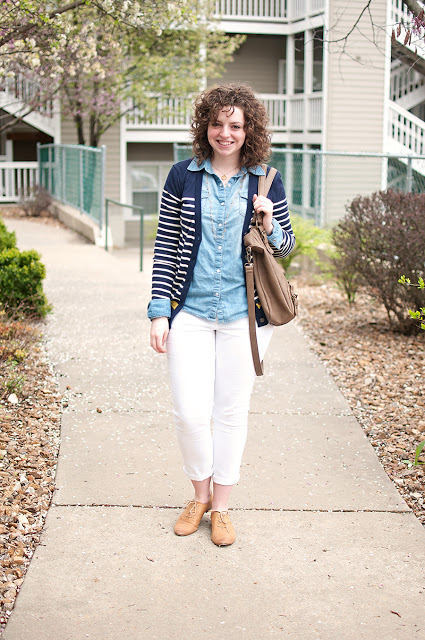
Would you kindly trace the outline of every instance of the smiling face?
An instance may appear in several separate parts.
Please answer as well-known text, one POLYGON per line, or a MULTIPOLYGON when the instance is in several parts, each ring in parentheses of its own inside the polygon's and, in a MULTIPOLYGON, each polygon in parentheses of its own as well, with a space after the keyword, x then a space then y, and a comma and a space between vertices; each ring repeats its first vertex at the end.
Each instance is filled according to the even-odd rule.
POLYGON ((213 151, 213 159, 217 162, 232 159, 236 167, 240 157, 240 151, 244 143, 246 135, 244 128, 245 122, 244 111, 239 107, 234 107, 225 107, 218 112, 215 118, 210 121, 208 125, 207 136, 213 151))

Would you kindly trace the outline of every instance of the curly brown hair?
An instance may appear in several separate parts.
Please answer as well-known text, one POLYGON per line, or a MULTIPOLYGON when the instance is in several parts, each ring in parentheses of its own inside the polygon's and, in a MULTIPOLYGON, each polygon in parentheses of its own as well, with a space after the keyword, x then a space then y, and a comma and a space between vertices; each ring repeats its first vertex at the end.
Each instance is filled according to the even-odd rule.
POLYGON ((207 137, 208 125, 223 108, 229 107, 232 113, 235 107, 241 108, 244 112, 245 122, 244 129, 247 136, 241 149, 241 165, 249 168, 267 161, 271 154, 271 141, 270 134, 267 128, 268 124, 268 115, 264 105, 256 96, 251 88, 243 84, 227 84, 210 88, 201 93, 194 103, 194 114, 191 127, 193 153, 197 160, 199 165, 205 160, 212 157, 213 153, 207 137))

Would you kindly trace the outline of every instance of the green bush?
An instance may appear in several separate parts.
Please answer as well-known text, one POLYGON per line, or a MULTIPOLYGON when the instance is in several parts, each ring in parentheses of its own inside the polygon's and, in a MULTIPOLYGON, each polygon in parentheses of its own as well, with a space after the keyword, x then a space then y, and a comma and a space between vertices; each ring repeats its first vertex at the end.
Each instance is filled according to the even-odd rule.
POLYGON ((9 232, 6 227, 2 219, 0 217, 0 252, 5 251, 3 250, 11 249, 16 247, 16 236, 14 232, 9 232))
POLYGON ((424 290, 419 287, 400 287, 398 283, 400 278, 404 273, 406 279, 424 278, 425 272, 424 258, 425 236, 425 194, 402 193, 389 190, 375 193, 370 197, 357 197, 347 208, 347 215, 333 228, 332 237, 337 254, 333 261, 335 278, 340 281, 347 272, 353 280, 355 287, 360 287, 372 297, 380 301, 386 309, 389 323, 392 330, 408 334, 417 332, 420 328, 412 322, 406 310, 424 308, 424 290))
POLYGON ((286 257, 279 260, 286 272, 294 260, 300 256, 306 256, 311 258, 317 265, 321 264, 319 249, 328 248, 330 244, 330 232, 316 226, 313 222, 298 215, 291 215, 291 223, 296 239, 295 249, 286 257))
POLYGON ((42 282, 45 277, 45 267, 40 261, 40 255, 34 250, 20 252, 16 247, 0 253, 0 301, 8 312, 17 310, 24 315, 34 315, 44 317, 51 309, 43 291, 42 282))

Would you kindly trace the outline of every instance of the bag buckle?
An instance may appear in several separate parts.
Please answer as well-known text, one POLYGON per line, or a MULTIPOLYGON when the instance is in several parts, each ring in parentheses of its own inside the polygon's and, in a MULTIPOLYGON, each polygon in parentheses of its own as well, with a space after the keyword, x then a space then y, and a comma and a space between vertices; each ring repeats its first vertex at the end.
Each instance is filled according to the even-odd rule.
POLYGON ((247 246, 246 249, 246 262, 247 264, 251 264, 252 262, 252 250, 251 246, 247 246))

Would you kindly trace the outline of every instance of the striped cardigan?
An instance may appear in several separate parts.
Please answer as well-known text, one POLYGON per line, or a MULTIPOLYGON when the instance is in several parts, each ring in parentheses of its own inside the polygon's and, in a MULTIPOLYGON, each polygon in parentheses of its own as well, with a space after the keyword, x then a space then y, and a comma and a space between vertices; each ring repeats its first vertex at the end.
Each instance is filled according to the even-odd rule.
MULTIPOLYGON (((187 171, 191 159, 177 163, 173 166, 167 178, 162 195, 158 228, 154 251, 152 286, 152 300, 167 299, 171 300, 171 314, 170 323, 183 306, 190 284, 202 235, 201 216, 201 194, 203 171, 187 171)), ((292 230, 285 193, 280 173, 278 171, 267 196, 274 202, 273 217, 281 226, 283 233, 283 243, 278 249, 272 246, 275 257, 286 257, 295 246, 295 237, 292 230)), ((248 203, 241 240, 243 245, 243 236, 248 232, 253 212, 253 196, 258 190, 258 176, 249 172, 248 195, 248 203)), ((268 322, 261 308, 256 304, 256 317, 258 325, 262 326, 268 322)), ((242 260, 246 252, 243 247, 242 260)))

